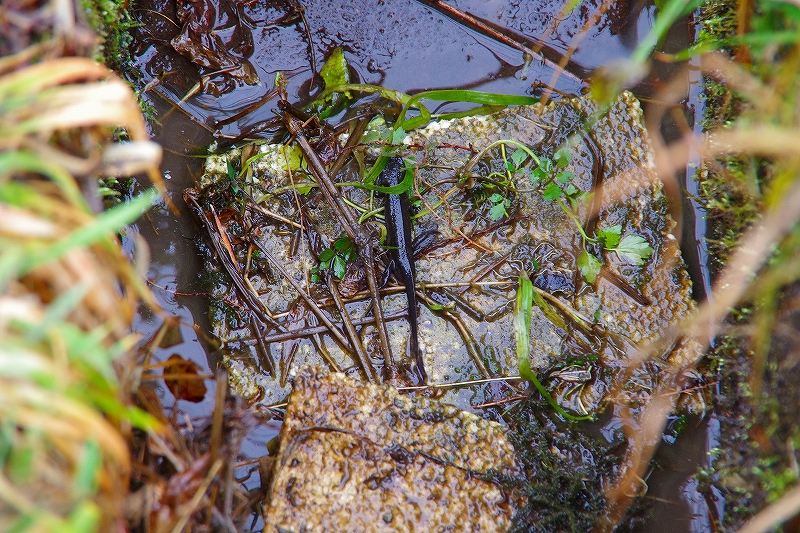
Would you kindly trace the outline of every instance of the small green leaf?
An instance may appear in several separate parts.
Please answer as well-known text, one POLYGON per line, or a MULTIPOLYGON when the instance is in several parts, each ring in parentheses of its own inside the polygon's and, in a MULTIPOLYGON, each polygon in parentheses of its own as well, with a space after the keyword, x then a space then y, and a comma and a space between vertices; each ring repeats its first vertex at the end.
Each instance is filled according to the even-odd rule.
POLYGON ((548 175, 542 168, 538 167, 532 171, 531 176, 531 182, 537 183, 547 178, 548 175))
POLYGON ((349 237, 341 237, 334 242, 334 248, 340 252, 351 248, 351 242, 349 237))
POLYGON ((361 142, 365 144, 376 142, 380 140, 384 140, 388 141, 391 134, 391 130, 385 128, 381 129, 371 130, 369 128, 362 137, 361 142))
POLYGON ((547 157, 543 157, 539 159, 539 168, 541 168, 545 173, 549 174, 553 169, 553 161, 547 157))
POLYGON ((320 263, 321 264, 325 262, 330 262, 336 254, 335 249, 331 248, 327 248, 321 251, 319 255, 320 263))
POLYGON ((573 198, 578 196, 581 192, 574 184, 570 183, 569 183, 564 190, 565 193, 568 197, 573 198))
POLYGON ((527 158, 528 157, 524 150, 516 149, 510 156, 511 161, 515 168, 519 169, 527 158))
POLYGON ((346 261, 340 256, 336 256, 333 261, 332 265, 332 269, 334 274, 338 279, 342 279, 345 274, 346 270, 346 261))
POLYGON ((588 252, 584 249, 578 259, 577 263, 579 270, 586 281, 593 284, 601 270, 602 264, 598 258, 588 252))
POLYGON ((643 265, 643 260, 650 257, 653 252, 652 248, 649 244, 643 237, 636 235, 628 235, 622 239, 614 250, 620 258, 629 260, 636 265, 643 265))
POLYGON ((622 225, 616 225, 614 226, 607 227, 597 230, 597 237, 603 244, 606 249, 614 248, 619 243, 621 235, 622 225))
POLYGON ((325 261, 321 261, 319 265, 319 270, 323 271, 328 269, 330 267, 331 261, 332 260, 327 260, 325 261))
POLYGON ((426 303, 429 309, 436 311, 451 310, 455 308, 455 302, 452 301, 445 304, 426 303))
POLYGON ((406 136, 406 131, 400 125, 392 132, 391 144, 402 144, 406 136))
POLYGON ((573 172, 567 171, 562 171, 556 175, 556 179, 562 183, 568 183, 575 178, 575 174, 573 172))
POLYGON ((504 216, 507 216, 508 214, 506 210, 505 202, 499 202, 501 203, 494 204, 490 210, 489 215, 491 220, 494 221, 498 220, 504 216))
POLYGON ((550 201, 554 200, 562 196, 564 192, 557 184, 552 183, 544 190, 543 195, 544 199, 550 201))
POLYGON ((313 283, 317 283, 321 282, 321 276, 317 273, 312 273, 310 277, 310 278, 313 283))
POLYGON ((324 81, 326 89, 328 88, 349 83, 349 73, 346 59, 341 47, 336 47, 333 51, 320 70, 320 74, 324 81))
POLYGON ((571 162, 571 155, 568 149, 565 147, 558 150, 554 155, 554 159, 556 164, 558 168, 563 168, 571 162))

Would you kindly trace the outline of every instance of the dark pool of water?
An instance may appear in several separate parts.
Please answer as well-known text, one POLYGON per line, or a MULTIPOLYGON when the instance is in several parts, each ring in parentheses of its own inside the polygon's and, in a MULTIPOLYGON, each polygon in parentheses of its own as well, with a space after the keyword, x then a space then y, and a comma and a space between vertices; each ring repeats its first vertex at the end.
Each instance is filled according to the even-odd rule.
MULTIPOLYGON (((157 108, 159 124, 152 124, 153 135, 166 149, 163 167, 171 197, 182 213, 178 217, 162 206, 153 210, 134 228, 149 242, 152 255, 149 275, 158 301, 168 313, 181 317, 184 342, 155 354, 158 361, 177 353, 207 369, 215 368, 219 355, 205 339, 209 331, 208 302, 202 293, 201 266, 206 250, 198 248, 197 229, 180 195, 199 172, 203 160, 195 156, 213 141, 227 143, 246 132, 256 131, 275 116, 275 99, 253 108, 271 92, 277 71, 285 74, 290 102, 305 102, 316 88, 312 79, 305 25, 294 15, 293 2, 266 1, 239 8, 222 0, 213 21, 224 42, 235 44, 249 41, 240 34, 249 30, 253 47, 248 57, 261 83, 241 86, 221 96, 202 94, 180 101, 197 79, 197 69, 170 47, 169 41, 179 32, 174 2, 167 0, 147 0, 138 4, 137 18, 145 25, 138 30, 134 45, 143 78, 140 85, 151 84, 145 98, 157 108)), ((303 3, 318 69, 336 45, 343 47, 355 81, 381 85, 405 92, 457 87, 512 94, 533 94, 533 81, 554 82, 558 90, 575 95, 585 86, 571 76, 557 76, 550 65, 537 61, 526 67, 522 53, 454 20, 423 3, 410 0, 335 0, 303 3)), ((707 512, 689 477, 706 462, 707 441, 714 441, 713 424, 695 419, 678 442, 661 446, 655 471, 648 477, 649 496, 657 500, 653 519, 643 528, 648 531, 707 531, 707 512)), ((499 27, 505 27, 531 47, 542 45, 549 60, 568 50, 601 5, 599 0, 586 1, 555 25, 561 3, 545 1, 504 1, 468 0, 451 4, 499 27), (555 28, 543 44, 535 39, 548 33, 548 28, 555 28)), ((628 57, 652 25, 655 9, 651 2, 615 1, 582 38, 568 66, 579 78, 613 59, 628 57)), ((702 212, 688 199, 675 198, 676 205, 683 202, 682 246, 700 298, 709 292, 702 212)), ((649 77, 633 90, 646 103, 677 68, 658 64, 649 77)), ((201 404, 180 400, 177 408, 194 418, 207 417, 213 405, 213 380, 208 380, 209 393, 201 404)), ((264 444, 279 431, 278 425, 257 429, 246 442, 246 455, 265 453, 264 444)), ((688 112, 702 113, 697 71, 689 71, 688 112)), ((690 35, 686 25, 677 26, 669 36, 668 47, 674 51, 687 45, 690 35)), ((136 328, 146 335, 160 326, 160 319, 143 313, 137 319, 136 328)), ((168 408, 176 400, 162 386, 159 393, 168 408)), ((693 182, 683 179, 682 187, 695 193, 693 182)))

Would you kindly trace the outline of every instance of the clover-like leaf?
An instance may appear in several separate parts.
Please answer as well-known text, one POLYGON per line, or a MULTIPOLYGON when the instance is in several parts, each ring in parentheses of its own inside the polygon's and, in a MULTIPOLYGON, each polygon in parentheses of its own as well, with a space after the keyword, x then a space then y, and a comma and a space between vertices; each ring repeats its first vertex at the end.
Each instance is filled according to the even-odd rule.
POLYGON ((514 165, 514 168, 519 169, 527 158, 528 156, 523 149, 516 149, 510 156, 511 163, 514 165))
POLYGON ((622 225, 616 225, 614 226, 606 227, 602 228, 597 231, 597 237, 604 246, 605 248, 610 249, 615 247, 619 243, 621 235, 622 225))
POLYGON ((548 174, 540 167, 538 167, 532 171, 531 176, 531 182, 537 183, 547 178, 548 174))
POLYGON ((561 147, 554 155, 554 159, 556 164, 558 168, 563 168, 571 162, 571 155, 567 147, 561 147))
POLYGON ((564 192, 557 184, 552 183, 543 191, 543 198, 546 200, 551 201, 556 199, 562 196, 564 192))
POLYGON ((334 274, 338 279, 342 279, 346 271, 346 263, 345 259, 340 256, 336 256, 333 261, 332 265, 332 269, 334 274))
POLYGON ((332 248, 326 248, 320 252, 319 257, 320 263, 326 262, 330 262, 336 254, 336 250, 332 248))
POLYGON ((599 274, 602 267, 601 261, 596 257, 588 252, 584 249, 578 259, 577 264, 579 270, 586 281, 593 284, 599 274))
POLYGON ((352 244, 348 236, 343 236, 338 239, 334 242, 334 246, 337 251, 341 252, 351 248, 352 244))
POLYGON ((575 174, 573 172, 567 171, 561 171, 563 172, 559 172, 556 176, 556 179, 562 183, 568 183, 575 178, 575 174))
POLYGON ((653 254, 653 249, 643 237, 636 235, 628 235, 621 240, 614 250, 620 258, 629 260, 636 265, 642 265, 645 259, 649 258, 653 254))
POLYGON ((492 221, 498 220, 504 216, 508 216, 504 202, 493 205, 489 212, 489 216, 492 221))
POLYGON ((406 136, 406 131, 402 127, 398 126, 392 133, 391 144, 402 144, 402 143, 406 136))
POLYGON ((491 220, 496 221, 503 217, 508 215, 506 208, 511 202, 499 193, 494 193, 488 198, 492 204, 489 215, 491 220))

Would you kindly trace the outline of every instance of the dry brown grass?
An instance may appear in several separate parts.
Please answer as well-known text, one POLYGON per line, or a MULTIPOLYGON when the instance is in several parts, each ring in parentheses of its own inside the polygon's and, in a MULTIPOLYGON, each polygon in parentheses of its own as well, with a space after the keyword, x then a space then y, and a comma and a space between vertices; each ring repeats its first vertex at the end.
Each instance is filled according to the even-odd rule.
MULTIPOLYGON (((114 234, 148 205, 153 195, 96 217, 83 193, 90 181, 110 173, 145 173, 159 183, 160 148, 149 141, 136 97, 127 85, 105 67, 84 57, 57 57, 33 63, 44 51, 56 56, 64 47, 47 40, 0 60, 0 238, 0 408, 0 524, 23 531, 107 531, 119 527, 131 466, 126 436, 134 425, 152 429, 158 425, 149 417, 131 408, 119 378, 130 384, 132 369, 128 355, 136 339, 129 333, 134 310, 141 300, 156 306, 114 234), (129 142, 116 142, 122 130, 129 142)), ((57 20, 69 19, 73 3, 51 2, 57 20)), ((52 39, 59 39, 63 24, 52 29, 52 39)))

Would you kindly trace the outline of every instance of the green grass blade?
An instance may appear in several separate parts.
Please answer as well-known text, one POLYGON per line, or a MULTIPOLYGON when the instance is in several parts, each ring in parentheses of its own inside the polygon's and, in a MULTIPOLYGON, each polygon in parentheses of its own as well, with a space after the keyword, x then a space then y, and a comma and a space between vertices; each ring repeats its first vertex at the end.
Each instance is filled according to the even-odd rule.
POLYGON ((74 249, 91 245, 108 237, 134 221, 149 208, 158 196, 158 190, 152 188, 129 202, 119 205, 100 214, 93 223, 79 228, 72 232, 64 238, 43 248, 35 249, 22 265, 20 275, 24 275, 40 265, 57 259, 74 249))
POLYGON ((64 193, 65 197, 75 206, 86 212, 92 212, 82 195, 73 177, 60 166, 49 164, 28 151, 9 151, 0 153, 0 177, 17 172, 30 172, 44 175, 56 183, 64 193))
POLYGON ((574 416, 567 413, 553 398, 540 382, 530 367, 530 327, 533 303, 534 287, 528 275, 523 269, 519 275, 517 294, 513 320, 516 341, 518 365, 520 376, 530 381, 551 406, 562 416, 569 420, 576 421, 593 419, 593 415, 581 416, 574 416))
POLYGON ((421 104, 422 99, 441 101, 463 102, 494 106, 529 105, 537 103, 539 99, 534 97, 493 93, 480 91, 457 89, 442 89, 438 90, 424 91, 411 96, 401 112, 397 122, 407 131, 426 125, 431 120, 431 116, 426 107, 421 104), (409 119, 405 119, 406 112, 413 107, 418 107, 420 111, 420 116, 409 119))
POLYGON ((97 475, 102 467, 102 453, 96 441, 92 439, 85 442, 83 448, 83 453, 74 475, 74 487, 77 497, 88 497, 95 493, 97 489, 97 475))
MULTIPOLYGON (((368 184, 365 178, 365 183, 357 182, 347 182, 336 184, 339 186, 351 186, 379 192, 386 194, 390 194, 395 195, 404 193, 413 187, 414 180, 414 167, 407 165, 403 180, 397 186, 380 186, 369 183, 368 184)), ((385 162, 381 167, 381 169, 385 166, 385 162)))
POLYGON ((631 56, 631 60, 637 63, 641 63, 645 62, 663 37, 678 18, 700 5, 703 0, 669 0, 658 12, 653 26, 631 56))

